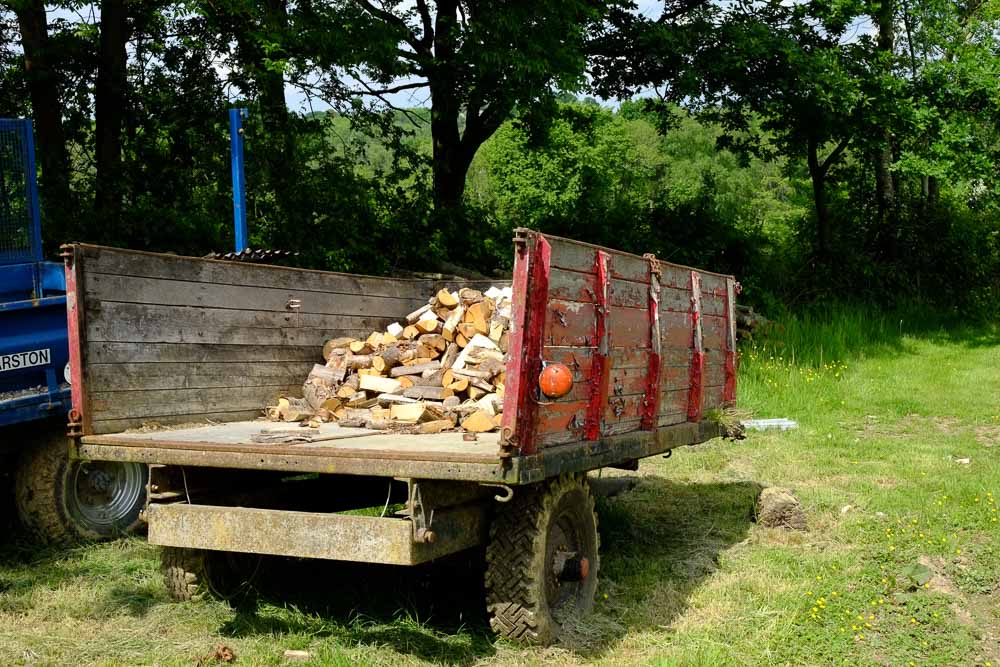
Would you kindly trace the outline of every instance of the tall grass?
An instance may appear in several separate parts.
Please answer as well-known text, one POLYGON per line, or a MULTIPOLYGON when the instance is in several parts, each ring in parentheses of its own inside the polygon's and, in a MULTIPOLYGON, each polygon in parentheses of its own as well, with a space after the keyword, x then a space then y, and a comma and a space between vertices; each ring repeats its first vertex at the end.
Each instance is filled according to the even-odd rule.
POLYGON ((757 331, 747 347, 756 351, 757 355, 780 356, 797 365, 804 366, 821 367, 832 362, 841 362, 859 357, 901 351, 905 336, 922 334, 941 329, 943 322, 942 318, 923 309, 905 306, 890 312, 882 311, 870 305, 836 303, 812 308, 804 312, 790 315, 777 322, 770 322, 757 331))
POLYGON ((944 319, 914 307, 902 307, 889 313, 870 306, 835 303, 789 315, 778 321, 769 322, 755 331, 752 338, 742 341, 740 350, 739 399, 741 406, 762 417, 793 416, 807 419, 811 414, 836 412, 847 405, 847 389, 841 384, 854 376, 855 363, 867 359, 896 356, 910 352, 916 338, 941 332, 944 319))

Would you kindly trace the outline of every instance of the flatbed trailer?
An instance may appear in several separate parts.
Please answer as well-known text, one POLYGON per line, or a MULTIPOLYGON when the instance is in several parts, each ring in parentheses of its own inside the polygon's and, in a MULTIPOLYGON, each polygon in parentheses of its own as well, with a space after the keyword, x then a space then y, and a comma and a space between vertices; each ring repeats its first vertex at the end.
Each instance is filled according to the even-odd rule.
POLYGON ((541 643, 554 641, 568 622, 592 606, 599 565, 597 527, 586 472, 605 467, 635 468, 639 459, 725 435, 721 412, 736 399, 735 278, 519 229, 514 239, 513 308, 502 421, 499 433, 413 435, 324 425, 288 442, 262 444, 256 436, 276 426, 260 420, 261 408, 281 393, 296 393, 327 338, 368 335, 424 304, 439 288, 486 287, 483 283, 378 278, 73 245, 65 247, 73 405, 69 421, 75 456, 85 460, 147 463, 150 467, 148 521, 150 542, 163 546, 164 570, 172 597, 187 600, 203 588, 225 595, 233 581, 241 582, 236 554, 261 554, 411 565, 486 544, 488 604, 493 628, 507 637, 541 643), (539 393, 538 377, 547 363, 565 364, 572 372, 572 390, 556 400, 539 393), (380 517, 343 512, 383 506, 380 517))

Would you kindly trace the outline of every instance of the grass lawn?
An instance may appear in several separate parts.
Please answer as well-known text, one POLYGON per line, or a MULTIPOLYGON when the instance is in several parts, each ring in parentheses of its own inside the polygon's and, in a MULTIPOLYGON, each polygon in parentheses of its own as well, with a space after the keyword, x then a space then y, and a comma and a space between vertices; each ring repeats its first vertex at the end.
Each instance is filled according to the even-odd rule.
POLYGON ((772 334, 767 345, 745 346, 741 370, 740 405, 757 416, 796 418, 801 428, 787 433, 753 433, 743 442, 716 442, 641 463, 637 490, 600 503, 602 563, 597 609, 577 648, 525 649, 491 639, 483 617, 479 573, 461 559, 414 571, 327 563, 271 562, 258 606, 236 610, 221 602, 170 604, 159 576, 157 551, 137 539, 41 553, 15 536, 0 551, 0 664, 192 665, 224 643, 243 665, 282 665, 284 649, 309 649, 316 665, 472 664, 815 665, 1000 665, 1000 338, 992 330, 908 333, 907 322, 859 316, 822 322, 792 321, 772 334), (808 513, 808 532, 761 528, 752 522, 752 503, 761 486, 793 488, 808 513))

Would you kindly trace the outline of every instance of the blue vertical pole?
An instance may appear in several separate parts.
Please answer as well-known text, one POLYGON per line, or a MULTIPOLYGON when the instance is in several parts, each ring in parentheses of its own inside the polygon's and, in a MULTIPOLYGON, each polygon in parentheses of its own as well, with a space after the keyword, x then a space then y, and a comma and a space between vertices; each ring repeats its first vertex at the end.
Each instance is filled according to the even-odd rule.
POLYGON ((43 256, 42 249, 40 218, 40 212, 33 132, 33 125, 31 119, 24 119, 22 127, 23 135, 23 144, 25 155, 25 178, 31 228, 31 251, 34 261, 41 261, 43 256))
POLYGON ((247 228, 244 159, 244 143, 243 120, 249 112, 246 108, 234 108, 229 110, 230 135, 231 141, 231 164, 235 234, 235 252, 242 252, 248 245, 248 232, 247 228))

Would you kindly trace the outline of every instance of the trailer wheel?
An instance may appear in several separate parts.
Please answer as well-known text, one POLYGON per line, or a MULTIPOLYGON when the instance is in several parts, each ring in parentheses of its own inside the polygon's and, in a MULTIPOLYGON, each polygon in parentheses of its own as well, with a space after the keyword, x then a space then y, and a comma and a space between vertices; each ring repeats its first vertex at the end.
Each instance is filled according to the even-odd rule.
POLYGON ((509 506, 501 506, 491 527, 487 556, 486 585, 491 628, 504 637, 521 642, 546 645, 554 642, 592 609, 599 565, 599 539, 593 498, 583 475, 565 475, 555 480, 518 491, 509 506))
POLYGON ((66 437, 54 429, 42 435, 40 442, 27 448, 20 459, 15 486, 17 506, 22 523, 40 540, 54 543, 85 539, 106 539, 134 531, 139 525, 140 515, 146 501, 147 465, 134 463, 70 461, 66 437))
POLYGON ((252 583, 259 569, 261 560, 259 556, 246 554, 175 547, 161 547, 161 566, 168 594, 171 600, 179 602, 203 599, 206 595, 228 601, 234 604, 244 602, 253 598, 254 589, 252 583))

